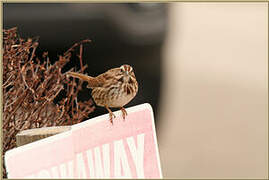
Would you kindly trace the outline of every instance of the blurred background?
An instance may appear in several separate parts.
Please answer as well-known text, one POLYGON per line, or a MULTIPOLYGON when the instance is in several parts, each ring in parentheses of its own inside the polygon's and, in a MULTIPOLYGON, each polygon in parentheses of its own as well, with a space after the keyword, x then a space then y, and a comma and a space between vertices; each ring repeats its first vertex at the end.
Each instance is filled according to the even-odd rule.
MULTIPOLYGON (((133 66, 140 86, 138 94, 135 99, 126 107, 148 102, 153 106, 155 115, 162 170, 165 178, 268 178, 268 38, 268 3, 232 3, 140 3, 118 4, 97 4, 89 3, 79 4, 75 3, 65 4, 4 4, 3 15, 5 29, 17 26, 20 34, 23 38, 39 36, 39 52, 48 51, 51 59, 55 59, 75 43, 83 39, 89 38, 93 40, 92 44, 84 45, 83 61, 90 67, 86 70, 89 75, 95 76, 111 68, 127 63, 133 66)), ((90 117, 106 113, 102 108, 98 108, 90 117)), ((89 98, 89 92, 86 88, 80 95, 82 99, 89 98)), ((79 67, 79 62, 74 62, 74 66, 79 67)))
MULTIPOLYGON (((85 39, 91 39, 93 43, 84 45, 83 58, 83 63, 88 65, 87 73, 92 76, 96 76, 112 68, 119 67, 123 64, 128 64, 133 66, 139 85, 139 91, 135 99, 126 106, 127 107, 147 102, 153 106, 156 117, 160 93, 160 87, 162 70, 161 67, 161 50, 165 37, 167 29, 167 5, 155 3, 129 3, 125 4, 117 3, 113 4, 91 3, 12 3, 5 3, 3 10, 4 21, 3 25, 5 29, 14 27, 18 27, 18 31, 22 38, 34 37, 39 39, 39 46, 37 50, 37 55, 41 56, 44 51, 48 51, 50 60, 54 61, 58 59, 58 55, 62 55, 66 51, 75 43, 85 39)), ((88 83, 84 82, 84 90, 79 94, 80 100, 90 99, 90 89, 85 88, 88 83)), ((106 109, 98 106, 95 111, 90 114, 90 118, 106 113, 106 109)), ((75 66, 78 71, 81 65, 78 60, 68 64, 67 69, 75 66)))

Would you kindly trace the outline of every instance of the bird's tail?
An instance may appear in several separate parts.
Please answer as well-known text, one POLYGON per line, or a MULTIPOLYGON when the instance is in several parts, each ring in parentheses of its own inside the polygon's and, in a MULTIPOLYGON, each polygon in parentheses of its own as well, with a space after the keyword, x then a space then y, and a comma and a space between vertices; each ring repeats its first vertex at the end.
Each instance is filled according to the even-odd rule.
POLYGON ((97 87, 99 86, 99 82, 98 81, 95 77, 90 77, 92 76, 85 75, 81 73, 71 72, 67 72, 67 76, 71 76, 77 78, 79 78, 81 80, 86 81, 88 82, 88 86, 86 87, 90 88, 97 87))

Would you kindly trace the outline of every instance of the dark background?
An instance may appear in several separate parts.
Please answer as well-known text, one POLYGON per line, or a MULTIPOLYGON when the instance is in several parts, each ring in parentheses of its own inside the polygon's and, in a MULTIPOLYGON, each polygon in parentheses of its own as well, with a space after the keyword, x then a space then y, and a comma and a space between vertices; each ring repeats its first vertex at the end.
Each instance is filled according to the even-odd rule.
MULTIPOLYGON (((111 68, 118 67, 123 64, 128 64, 133 66, 139 85, 139 90, 137 95, 126 107, 148 102, 153 106, 154 113, 156 117, 160 94, 161 74, 161 49, 165 38, 167 18, 167 9, 166 4, 156 3, 97 4, 95 3, 34 3, 4 3, 3 8, 3 23, 4 29, 18 27, 18 32, 22 38, 35 37, 39 36, 39 46, 37 50, 37 55, 42 55, 43 51, 48 51, 50 60, 55 60, 75 43, 88 38, 92 40, 92 44, 85 44, 83 54, 83 63, 88 65, 86 72, 92 76, 96 76, 111 68)), ((90 90, 86 88, 86 82, 84 88, 79 95, 79 99, 84 100, 89 98, 90 90)), ((90 118, 106 113, 105 108, 97 107, 95 111, 90 116, 90 118)), ((69 67, 74 66, 79 70, 79 61, 74 61, 69 67)))

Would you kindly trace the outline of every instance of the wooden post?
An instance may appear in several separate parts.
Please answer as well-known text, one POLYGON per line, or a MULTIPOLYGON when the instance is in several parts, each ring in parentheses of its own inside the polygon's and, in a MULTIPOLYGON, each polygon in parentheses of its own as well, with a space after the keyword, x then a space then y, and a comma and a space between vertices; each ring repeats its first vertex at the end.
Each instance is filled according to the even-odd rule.
POLYGON ((50 127, 38 128, 26 130, 24 130, 20 132, 16 135, 16 144, 17 146, 21 146, 38 140, 54 135, 64 132, 65 132, 71 129, 71 126, 56 126, 54 127, 50 127))

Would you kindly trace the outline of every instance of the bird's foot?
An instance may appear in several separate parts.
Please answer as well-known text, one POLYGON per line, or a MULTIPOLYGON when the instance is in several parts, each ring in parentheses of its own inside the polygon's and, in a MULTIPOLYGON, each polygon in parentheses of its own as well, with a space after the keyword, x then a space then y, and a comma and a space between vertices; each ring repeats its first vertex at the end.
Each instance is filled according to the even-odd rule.
POLYGON ((116 117, 111 110, 107 107, 105 108, 107 109, 109 113, 110 119, 111 124, 113 125, 113 118, 117 118, 116 117))
POLYGON ((113 118, 117 118, 116 117, 112 112, 109 112, 110 120, 110 121, 113 126, 113 118))
POLYGON ((125 120, 126 116, 127 116, 127 112, 124 107, 119 108, 121 109, 122 113, 123 120, 125 120))

